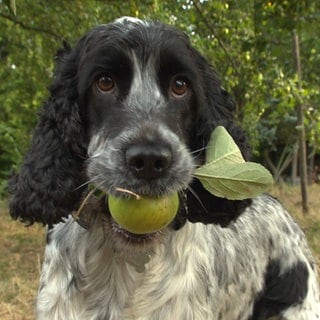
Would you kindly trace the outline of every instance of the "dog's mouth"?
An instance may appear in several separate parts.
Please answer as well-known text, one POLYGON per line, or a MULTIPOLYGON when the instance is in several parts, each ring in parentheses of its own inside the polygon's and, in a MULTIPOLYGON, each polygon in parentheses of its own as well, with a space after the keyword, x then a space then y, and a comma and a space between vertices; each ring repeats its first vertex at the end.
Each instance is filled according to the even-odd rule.
POLYGON ((180 200, 177 191, 173 196, 151 197, 147 195, 142 196, 128 190, 118 188, 118 192, 124 192, 127 196, 129 192, 129 197, 122 197, 107 196, 106 204, 108 217, 109 222, 113 233, 123 238, 127 241, 133 243, 146 243, 160 238, 164 231, 171 223, 175 218, 178 212, 180 200), (175 209, 171 210, 170 202, 175 202, 175 209))
POLYGON ((73 217, 78 224, 85 229, 89 230, 92 224, 96 223, 97 216, 102 218, 100 220, 106 233, 110 234, 110 233, 126 242, 130 244, 144 245, 150 242, 158 240, 165 234, 165 228, 160 228, 159 230, 155 230, 143 232, 135 232, 123 226, 114 219, 110 211, 108 203, 108 197, 105 192, 99 193, 90 191, 84 198, 77 212, 73 212, 73 217))

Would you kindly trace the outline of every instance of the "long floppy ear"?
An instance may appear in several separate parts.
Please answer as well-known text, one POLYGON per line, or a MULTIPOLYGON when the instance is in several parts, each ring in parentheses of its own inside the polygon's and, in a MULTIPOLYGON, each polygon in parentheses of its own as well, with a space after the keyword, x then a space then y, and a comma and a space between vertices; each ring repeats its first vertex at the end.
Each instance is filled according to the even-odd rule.
MULTIPOLYGON (((207 62, 198 52, 194 51, 194 55, 197 62, 202 83, 202 88, 204 96, 199 107, 199 113, 197 126, 192 141, 191 150, 195 153, 197 158, 202 160, 202 165, 205 157, 205 148, 209 140, 210 135, 214 128, 220 125, 224 126, 231 135, 239 147, 245 159, 248 160, 251 154, 250 148, 245 133, 236 122, 234 115, 235 105, 230 96, 222 87, 218 78, 212 68, 207 62)), ((220 224, 222 226, 226 226, 232 221, 236 219, 251 203, 251 199, 233 201, 217 197, 208 192, 197 179, 194 179, 187 193, 186 205, 188 209, 188 220, 192 222, 196 222, 220 224)))
POLYGON ((58 222, 76 208, 83 192, 81 186, 86 179, 83 167, 86 156, 86 140, 81 113, 78 106, 77 77, 77 70, 81 44, 81 40, 75 49, 65 48, 58 53, 57 60, 57 66, 53 84, 50 88, 50 96, 41 109, 38 124, 34 132, 30 147, 20 168, 20 172, 11 178, 9 182, 9 190, 11 194, 10 205, 10 214, 14 218, 30 224, 37 222, 51 225, 58 222))

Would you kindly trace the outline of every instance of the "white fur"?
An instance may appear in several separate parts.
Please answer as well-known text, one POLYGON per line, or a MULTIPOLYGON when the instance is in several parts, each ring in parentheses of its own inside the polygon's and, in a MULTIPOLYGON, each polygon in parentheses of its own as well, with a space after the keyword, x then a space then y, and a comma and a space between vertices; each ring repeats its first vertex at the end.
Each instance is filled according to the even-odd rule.
POLYGON ((188 223, 179 231, 165 230, 161 239, 145 246, 130 245, 119 235, 111 231, 109 224, 102 215, 98 215, 89 230, 82 229, 71 217, 66 223, 57 224, 49 233, 51 241, 47 246, 37 305, 37 319, 42 320, 64 319, 73 320, 155 320, 170 319, 193 320, 248 320, 251 314, 255 297, 263 287, 263 278, 268 262, 272 259, 279 259, 282 263, 282 272, 286 271, 299 260, 306 262, 310 274, 308 293, 302 304, 289 308, 284 314, 285 320, 315 320, 320 318, 319 292, 317 284, 315 267, 303 235, 282 207, 269 197, 264 196, 257 199, 236 222, 226 229, 219 226, 188 223), (137 271, 135 265, 144 254, 152 256, 142 273, 137 271), (268 252, 270 238, 278 245, 268 252))

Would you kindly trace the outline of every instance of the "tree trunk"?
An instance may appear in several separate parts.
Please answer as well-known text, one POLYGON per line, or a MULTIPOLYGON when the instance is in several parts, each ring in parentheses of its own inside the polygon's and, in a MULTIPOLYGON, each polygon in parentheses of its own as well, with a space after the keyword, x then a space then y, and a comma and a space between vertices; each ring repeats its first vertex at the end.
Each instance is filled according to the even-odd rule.
POLYGON ((313 182, 313 176, 314 164, 315 156, 315 152, 312 152, 309 157, 308 170, 308 183, 310 186, 313 182))
MULTIPOLYGON (((302 208, 304 214, 308 213, 308 206, 307 183, 307 164, 306 147, 305 138, 304 115, 304 109, 303 104, 300 98, 301 97, 297 97, 297 103, 296 107, 298 127, 299 129, 298 133, 299 147, 299 163, 300 179, 302 202, 302 208)), ((302 76, 301 75, 300 52, 299 42, 299 38, 295 30, 293 32, 293 49, 295 64, 296 71, 298 78, 298 86, 299 92, 302 87, 301 80, 302 76)))
POLYGON ((298 154, 299 150, 297 147, 296 150, 294 152, 292 164, 291 171, 291 183, 294 184, 296 183, 298 174, 298 154))

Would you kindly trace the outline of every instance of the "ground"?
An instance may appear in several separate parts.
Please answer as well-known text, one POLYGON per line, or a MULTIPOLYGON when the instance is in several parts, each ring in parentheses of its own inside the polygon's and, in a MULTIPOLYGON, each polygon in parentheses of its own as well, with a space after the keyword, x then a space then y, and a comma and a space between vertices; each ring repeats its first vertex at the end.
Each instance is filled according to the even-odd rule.
MULTIPOLYGON (((34 300, 37 290, 42 260, 45 241, 45 228, 41 226, 37 225, 30 227, 25 227, 19 222, 13 221, 9 218, 6 202, 2 201, 0 204, 0 298, 0 320, 30 320, 34 319, 33 311, 34 305, 34 300)), ((320 185, 314 185, 308 188, 310 213, 305 217, 301 211, 301 202, 299 192, 299 187, 285 186, 274 188, 270 193, 278 198, 292 214, 307 235, 309 243, 320 265, 320 185)))

